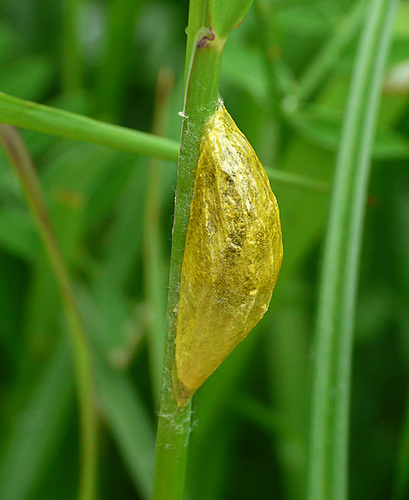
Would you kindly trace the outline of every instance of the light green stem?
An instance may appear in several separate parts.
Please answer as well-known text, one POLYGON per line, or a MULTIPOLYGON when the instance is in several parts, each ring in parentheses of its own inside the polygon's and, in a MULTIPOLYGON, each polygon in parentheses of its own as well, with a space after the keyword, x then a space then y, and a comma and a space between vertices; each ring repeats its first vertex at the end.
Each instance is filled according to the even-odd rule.
POLYGON ((308 467, 307 474, 307 500, 345 500, 348 496, 348 454, 351 365, 355 307, 359 269, 359 260, 372 150, 386 59, 391 38, 392 28, 398 0, 370 0, 367 5, 366 19, 353 71, 353 76, 349 92, 335 174, 333 193, 331 198, 328 228, 325 243, 321 283, 319 295, 314 360, 308 467))
MULTIPOLYGON (((0 123, 12 125, 66 138, 84 141, 128 152, 177 162, 180 146, 178 142, 151 134, 109 124, 74 113, 20 99, 0 92, 0 123)), ((274 168, 265 168, 269 176, 274 181, 320 191, 325 191, 329 188, 321 182, 295 174, 289 174, 274 168)))
POLYGON ((189 15, 187 58, 192 58, 192 64, 188 63, 182 132, 173 232, 169 285, 167 327, 162 385, 157 436, 155 469, 153 495, 153 500, 179 500, 183 498, 187 454, 190 428, 191 406, 190 402, 182 409, 178 408, 173 395, 172 372, 174 357, 176 314, 179 297, 181 270, 195 177, 196 168, 199 156, 199 146, 206 121, 215 112, 218 96, 218 85, 223 47, 211 44, 201 47, 197 46, 197 34, 201 31, 205 21, 206 3, 200 0, 191 0, 189 15))
POLYGON ((167 160, 176 161, 179 153, 179 145, 176 141, 155 136, 151 134, 132 130, 127 128, 109 124, 74 113, 20 99, 0 92, 0 123, 5 123, 16 126, 55 135, 66 138, 89 142, 112 148, 143 155, 151 156, 167 160))

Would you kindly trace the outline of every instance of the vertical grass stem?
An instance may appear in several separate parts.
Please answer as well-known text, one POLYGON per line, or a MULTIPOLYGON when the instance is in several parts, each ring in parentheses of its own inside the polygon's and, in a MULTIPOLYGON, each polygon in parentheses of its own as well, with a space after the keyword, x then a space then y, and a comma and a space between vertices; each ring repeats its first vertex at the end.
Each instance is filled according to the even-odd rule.
POLYGON ((347 498, 350 379, 355 305, 358 279, 360 250, 374 134, 381 93, 381 87, 397 4, 398 0, 370 0, 367 5, 368 11, 355 62, 338 154, 323 258, 322 277, 319 295, 313 373, 309 452, 307 476, 307 500, 343 500, 347 498))
POLYGON ((156 447, 156 455, 153 494, 153 500, 179 500, 183 498, 191 414, 191 402, 181 409, 177 407, 173 394, 172 381, 172 368, 174 360, 175 330, 182 263, 196 169, 198 163, 200 142, 206 121, 215 112, 218 96, 218 87, 223 47, 215 43, 199 43, 200 34, 212 36, 211 33, 203 33, 206 20, 207 3, 201 0, 192 0, 190 4, 188 30, 185 95, 175 208, 170 269, 167 314, 167 330, 166 339, 156 447))

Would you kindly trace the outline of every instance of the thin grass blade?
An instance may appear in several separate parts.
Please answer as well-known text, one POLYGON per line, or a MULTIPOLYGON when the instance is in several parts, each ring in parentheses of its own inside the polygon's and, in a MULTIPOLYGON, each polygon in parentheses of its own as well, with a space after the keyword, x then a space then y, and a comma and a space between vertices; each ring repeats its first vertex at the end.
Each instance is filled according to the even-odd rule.
POLYGON ((359 47, 350 88, 336 167, 324 253, 317 319, 310 430, 309 457, 307 469, 307 500, 340 500, 347 499, 350 378, 355 306, 359 269, 359 260, 372 150, 386 59, 390 42, 394 17, 398 0, 372 0, 368 3, 366 20, 359 47))

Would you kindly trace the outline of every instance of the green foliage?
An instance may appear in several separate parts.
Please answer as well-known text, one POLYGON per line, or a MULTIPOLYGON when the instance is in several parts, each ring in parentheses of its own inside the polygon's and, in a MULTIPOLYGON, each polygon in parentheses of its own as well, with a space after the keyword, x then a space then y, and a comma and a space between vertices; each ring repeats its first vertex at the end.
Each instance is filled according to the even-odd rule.
MULTIPOLYGON (((164 340, 157 334, 164 326, 164 297, 167 286, 177 158, 183 100, 187 13, 185 3, 172 0, 139 3, 126 0, 72 2, 72 9, 62 10, 62 3, 49 0, 3 0, 0 7, 0 91, 11 96, 0 95, 0 121, 19 125, 34 163, 56 234, 74 287, 92 355, 99 423, 99 499, 151 498, 159 371, 158 353, 164 340), (161 138, 153 124, 157 75, 165 67, 176 76, 167 115, 162 118, 161 138), (140 155, 159 158, 154 164, 140 155)), ((227 108, 265 164, 281 171, 270 179, 282 212, 284 263, 272 304, 263 321, 202 387, 193 401, 193 419, 187 473, 187 495, 194 500, 273 498, 296 500, 304 498, 309 405, 309 379, 322 253, 332 181, 361 26, 367 19, 358 0, 258 1, 226 42, 219 87, 227 108)), ((376 129, 359 271, 351 393, 349 498, 363 500, 408 497, 408 477, 409 275, 408 271, 409 157, 409 2, 400 1, 376 129)), ((74 396, 74 375, 61 302, 50 265, 7 157, 0 151, 0 385, 3 400, 0 411, 0 499, 72 498, 76 495, 80 466, 78 404, 74 396)))

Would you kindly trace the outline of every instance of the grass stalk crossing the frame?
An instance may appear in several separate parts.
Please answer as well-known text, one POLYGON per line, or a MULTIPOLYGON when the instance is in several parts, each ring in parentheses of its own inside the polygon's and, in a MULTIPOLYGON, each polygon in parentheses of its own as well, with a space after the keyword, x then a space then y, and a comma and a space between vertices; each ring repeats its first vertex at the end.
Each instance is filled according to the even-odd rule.
POLYGON ((312 393, 309 452, 307 476, 307 500, 343 500, 347 498, 348 439, 349 429, 349 407, 353 329, 363 223, 370 168, 371 154, 386 58, 391 38, 393 22, 399 0, 370 0, 367 5, 368 11, 358 50, 351 83, 338 155, 325 244, 317 318, 315 354, 312 393))
MULTIPOLYGON (((148 133, 134 130, 125 127, 114 125, 64 110, 20 99, 0 92, 0 123, 3 123, 65 138, 88 142, 119 150, 166 160, 177 161, 179 153, 179 143, 173 140, 148 133)), ((328 188, 328 184, 303 176, 289 173, 270 167, 265 167, 270 178, 276 181, 308 189, 326 192, 328 188)))
POLYGON ((119 126, 105 123, 85 116, 70 112, 20 99, 0 92, 0 122, 37 131, 55 135, 66 138, 94 143, 121 150, 168 160, 177 160, 180 145, 175 141, 165 138, 158 137, 148 133, 136 131, 119 126))

